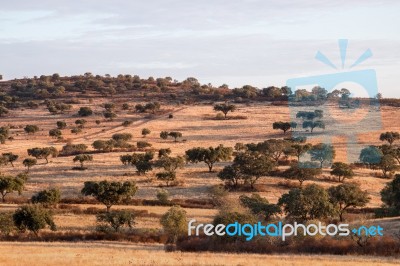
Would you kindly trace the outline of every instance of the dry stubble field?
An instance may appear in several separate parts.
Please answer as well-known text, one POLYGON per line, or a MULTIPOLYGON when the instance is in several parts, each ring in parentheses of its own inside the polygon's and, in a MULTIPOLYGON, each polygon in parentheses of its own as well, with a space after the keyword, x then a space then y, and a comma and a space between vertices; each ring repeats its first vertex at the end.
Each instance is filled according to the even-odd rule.
MULTIPOLYGON (((153 132, 144 139, 152 144, 155 149, 171 147, 173 155, 183 155, 186 149, 198 146, 206 147, 220 145, 233 146, 238 142, 256 142, 271 138, 283 137, 281 131, 272 130, 272 122, 281 120, 286 122, 289 118, 289 108, 263 104, 241 105, 233 115, 247 116, 245 120, 210 120, 210 116, 215 114, 210 105, 181 106, 172 106, 162 107, 169 110, 167 114, 149 118, 131 111, 117 111, 118 118, 111 122, 106 122, 96 125, 94 121, 101 118, 101 102, 97 101, 95 105, 88 102, 82 105, 75 105, 69 115, 51 115, 44 109, 15 111, 10 117, 0 119, 0 125, 24 126, 28 124, 37 124, 41 131, 32 136, 25 135, 22 128, 13 131, 15 140, 1 146, 0 152, 11 151, 21 156, 14 168, 8 166, 1 171, 14 174, 25 170, 21 162, 27 155, 26 149, 35 147, 54 146, 60 149, 66 143, 60 143, 48 137, 48 131, 55 127, 56 121, 65 120, 70 128, 63 131, 64 138, 75 144, 83 143, 90 147, 95 139, 108 139, 115 133, 131 133, 134 137, 132 143, 143 139, 140 133, 142 128, 147 127, 153 132), (98 114, 89 118, 83 133, 76 135, 70 133, 70 129, 77 117, 76 112, 80 106, 91 106, 98 114), (164 141, 158 137, 161 130, 172 131, 182 131, 184 142, 175 143, 171 140, 164 141), (124 120, 133 120, 133 124, 127 127, 120 126, 124 120), (168 113, 174 113, 174 119, 167 119, 168 113)), ((135 180, 139 188, 136 198, 154 199, 159 186, 159 181, 146 182, 150 179, 154 179, 154 171, 145 177, 135 175, 132 167, 122 165, 119 160, 119 156, 126 153, 116 153, 94 154, 94 161, 88 164, 88 171, 73 171, 72 157, 51 158, 49 164, 42 162, 32 168, 29 181, 23 195, 29 198, 33 193, 51 186, 60 188, 64 197, 78 197, 84 181, 95 180, 135 180)), ((208 197, 208 188, 221 182, 216 176, 215 172, 208 174, 206 164, 188 165, 178 172, 178 178, 183 182, 183 186, 168 188, 172 198, 199 199, 208 197)), ((383 131, 400 131, 399 108, 383 107, 379 110, 363 110, 378 119, 382 119, 382 129, 369 132, 366 128, 365 133, 357 135, 358 141, 365 145, 379 144, 379 134, 383 131)), ((372 195, 368 207, 376 207, 381 205, 379 193, 387 180, 374 177, 374 173, 369 170, 357 169, 353 181, 358 183, 372 195)), ((315 133, 306 133, 312 143, 317 143, 323 135, 333 137, 333 142, 337 150, 337 161, 346 161, 347 139, 337 135, 334 122, 328 122, 326 130, 321 132, 317 129, 315 133)), ((95 226, 95 216, 66 214, 56 216, 56 223, 64 230, 87 230, 95 226)), ((260 194, 274 203, 287 189, 277 185, 281 178, 265 177, 259 181, 260 194)), ((187 209, 189 217, 202 221, 210 221, 217 210, 187 209)), ((157 218, 140 218, 137 222, 137 228, 160 228, 157 218)), ((166 211, 167 207, 129 206, 114 206, 118 208, 144 209, 159 216, 166 211)), ((74 248, 64 244, 59 246, 43 247, 41 256, 46 257, 46 252, 55 252, 60 248, 74 248)), ((178 259, 180 254, 166 255, 165 264, 174 265, 173 261, 178 259)), ((327 187, 338 183, 320 179, 312 181, 327 187)), ((254 266, 263 261, 264 256, 254 255, 247 255, 254 259, 254 266)), ((237 265, 243 264, 240 255, 231 255, 237 265)), ((12 209, 17 206, 2 204, 1 210, 12 209)), ((5 252, 10 244, 2 243, 0 249, 5 252)), ((221 169, 226 163, 220 163, 215 166, 215 170, 221 169)), ((185 256, 184 260, 191 260, 198 254, 185 256)), ((242 193, 231 193, 231 197, 235 198, 242 193)), ((355 127, 348 121, 348 131, 355 127)), ((329 259, 322 265, 332 265, 329 259)), ((274 257, 267 256, 273 265, 274 257)), ((328 168, 323 175, 328 176, 328 168)), ((102 247, 97 247, 102 254, 102 247)), ((352 258, 345 258, 351 263, 352 258)), ((305 108, 296 107, 301 111, 305 108)), ((205 258, 211 255, 203 254, 205 258)), ((344 114, 337 114, 339 118, 344 114)), ((57 260, 56 255, 52 259, 57 260)))

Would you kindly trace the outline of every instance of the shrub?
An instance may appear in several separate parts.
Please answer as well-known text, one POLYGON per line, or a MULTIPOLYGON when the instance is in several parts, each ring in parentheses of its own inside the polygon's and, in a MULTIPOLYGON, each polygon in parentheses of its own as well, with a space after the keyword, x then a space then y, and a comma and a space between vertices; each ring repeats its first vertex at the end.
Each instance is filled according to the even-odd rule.
POLYGON ((149 147, 150 147, 153 145, 145 141, 138 141, 137 144, 137 148, 142 149, 149 147))
POLYGON ((165 205, 169 204, 169 192, 167 190, 161 189, 159 190, 158 190, 156 195, 157 199, 161 204, 165 205))
POLYGON ((122 211, 114 211, 103 213, 96 215, 96 220, 97 218, 98 225, 97 229, 101 231, 106 231, 108 226, 112 228, 115 232, 119 232, 121 228, 125 226, 131 228, 133 227, 134 223, 135 216, 132 212, 124 210, 120 210, 122 211))
POLYGON ((53 220, 52 214, 48 211, 39 205, 26 205, 18 208, 13 215, 14 224, 20 231, 24 232, 28 230, 32 232, 37 236, 38 236, 40 230, 45 228, 47 224, 50 228, 50 229, 54 231, 56 230, 56 226, 53 220))
POLYGON ((33 134, 39 131, 39 127, 36 125, 26 125, 24 129, 25 132, 29 134, 33 134))
POLYGON ((81 107, 78 112, 78 115, 82 117, 84 117, 91 116, 93 113, 92 109, 89 107, 81 107))
POLYGON ((38 192, 37 194, 33 195, 31 199, 32 203, 39 203, 43 205, 43 206, 47 208, 49 207, 53 207, 59 203, 61 198, 61 193, 59 189, 55 188, 52 188, 48 190, 43 190, 38 192))
POLYGON ((186 211, 180 207, 178 206, 174 206, 171 208, 161 217, 160 222, 163 227, 165 233, 167 234, 168 238, 168 243, 176 244, 178 237, 187 233, 187 222, 186 211))

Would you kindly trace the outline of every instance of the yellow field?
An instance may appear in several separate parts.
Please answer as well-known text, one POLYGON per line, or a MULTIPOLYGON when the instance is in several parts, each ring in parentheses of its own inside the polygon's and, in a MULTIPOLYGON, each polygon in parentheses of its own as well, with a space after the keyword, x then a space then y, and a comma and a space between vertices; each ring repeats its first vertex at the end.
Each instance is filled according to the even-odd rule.
MULTIPOLYGON (((183 155, 185 150, 197 146, 207 147, 222 144, 233 147, 237 142, 256 142, 271 138, 280 138, 285 136, 281 132, 272 129, 272 122, 280 120, 284 121, 288 120, 288 107, 270 106, 263 104, 255 104, 251 106, 241 105, 233 115, 247 116, 246 120, 210 120, 203 117, 215 114, 211 106, 200 105, 194 106, 171 106, 163 107, 175 115, 173 119, 168 119, 166 114, 150 119, 144 117, 131 111, 118 111, 118 118, 111 122, 102 122, 99 126, 93 122, 98 119, 102 119, 99 114, 85 119, 89 120, 83 133, 76 135, 69 133, 70 129, 63 130, 64 138, 76 144, 83 143, 90 147, 94 140, 101 139, 109 139, 113 133, 130 132, 134 137, 132 143, 141 140, 145 140, 151 143, 155 149, 170 147, 174 155, 183 155), (172 131, 182 131, 185 142, 173 143, 172 139, 166 141, 159 138, 159 134, 161 130, 172 131), (145 126, 153 132, 144 139, 140 133, 145 126), (127 127, 120 126, 123 120, 133 120, 133 124, 127 127)), ((32 168, 29 181, 24 195, 30 197, 32 193, 50 186, 60 187, 64 196, 77 197, 84 181, 109 179, 116 180, 136 180, 139 187, 137 198, 154 199, 157 191, 159 182, 154 179, 155 171, 148 173, 146 177, 135 175, 133 167, 123 166, 119 160, 119 156, 126 153, 94 154, 94 161, 88 164, 89 169, 85 171, 75 171, 70 169, 74 166, 71 157, 50 158, 50 164, 44 164, 44 160, 39 160, 39 164, 32 168)), ((78 118, 74 115, 79 107, 74 105, 75 109, 70 114, 62 115, 50 115, 46 109, 14 111, 11 117, 2 118, 2 125, 8 124, 21 127, 33 123, 38 125, 41 131, 32 136, 25 135, 22 128, 11 130, 17 134, 14 141, 1 146, 1 152, 11 151, 21 156, 15 167, 3 167, 2 172, 15 173, 25 170, 21 162, 27 156, 26 149, 34 147, 54 146, 60 149, 65 143, 56 142, 48 136, 48 130, 55 128, 56 121, 61 120, 66 121, 70 128, 78 118)), ((178 171, 178 177, 184 184, 178 187, 168 188, 173 198, 204 198, 208 196, 208 188, 213 185, 222 183, 214 173, 207 173, 207 166, 201 163, 196 165, 190 164, 182 170, 178 171)), ((382 130, 365 133, 357 136, 360 142, 366 145, 380 144, 379 135, 382 131, 400 131, 400 121, 392 118, 400 115, 398 108, 382 107, 380 112, 376 111, 376 116, 382 116, 383 126, 382 130)), ((381 205, 379 192, 383 187, 387 180, 374 177, 372 171, 363 169, 356 169, 356 177, 352 180, 358 183, 370 193, 372 199, 369 206, 376 207, 381 205)), ((280 195, 288 190, 277 185, 281 178, 265 177, 260 179, 261 194, 272 202, 276 202, 280 195)), ((347 147, 345 138, 336 135, 333 124, 329 124, 323 134, 332 136, 337 152, 336 161, 345 160, 347 147)), ((99 101, 95 104, 87 104, 99 113, 102 109, 99 101)), ((313 134, 309 133, 311 142, 318 143, 319 132, 313 134)), ((329 186, 338 183, 316 180, 321 186, 329 186)), ((218 163, 214 169, 218 170, 228 163, 218 163)), ((329 169, 325 169, 323 176, 329 176, 329 169)))
MULTIPOLYGON (((8 166, 1 168, 2 173, 16 174, 25 170, 21 161, 27 157, 27 148, 53 146, 59 149, 66 143, 58 142, 48 136, 48 131, 56 127, 56 121, 65 120, 69 127, 63 131, 64 138, 75 144, 83 143, 90 147, 94 140, 111 138, 112 134, 126 132, 134 135, 132 143, 143 140, 150 142, 155 149, 171 147, 173 155, 183 155, 185 150, 198 146, 204 147, 220 145, 233 146, 238 142, 246 143, 263 141, 270 138, 284 138, 283 132, 272 130, 272 123, 276 121, 289 121, 288 107, 273 106, 262 104, 255 104, 251 106, 240 105, 237 111, 230 115, 238 115, 248 117, 241 120, 212 120, 206 118, 215 115, 211 105, 179 106, 167 106, 168 112, 164 115, 148 118, 130 111, 117 111, 118 118, 111 122, 103 122, 99 125, 94 124, 96 119, 102 120, 99 100, 95 105, 88 102, 82 105, 75 105, 70 114, 60 115, 50 115, 46 109, 12 111, 12 115, 1 119, 0 126, 9 125, 20 128, 12 129, 14 140, 0 146, 0 152, 13 152, 20 156, 14 167, 8 166), (70 129, 78 118, 75 114, 79 106, 91 106, 97 114, 88 118, 83 133, 76 135, 70 133, 70 129), (161 140, 158 134, 163 131, 182 131, 184 141, 175 143, 171 140, 161 140), (37 124, 41 130, 34 135, 28 135, 23 132, 23 127, 27 124, 37 124), (143 127, 150 128, 151 134, 144 138, 140 135, 143 127), (127 127, 120 126, 124 120, 132 120, 133 124, 127 127), (168 119, 169 112, 174 114, 174 119, 168 119)), ((370 265, 396 265, 396 259, 343 256, 307 256, 236 254, 186 253, 164 253, 162 245, 145 245, 126 243, 89 242, 85 243, 12 243, 0 242, 0 265, 102 265, 106 262, 110 265, 353 265, 357 264, 370 265)), ((28 198, 37 191, 51 187, 57 187, 61 189, 63 197, 80 197, 80 191, 85 181, 116 180, 135 180, 139 188, 135 197, 142 199, 155 199, 157 191, 162 183, 155 179, 156 169, 145 176, 136 176, 134 167, 122 165, 118 157, 126 152, 93 154, 94 161, 87 164, 88 171, 75 171, 71 169, 74 165, 72 156, 66 157, 51 158, 46 165, 42 159, 31 170, 26 188, 22 196, 28 198)), ((222 183, 215 173, 230 162, 217 163, 213 172, 209 173, 205 164, 189 164, 183 169, 178 171, 178 179, 182 182, 181 186, 165 188, 169 191, 172 199, 203 199, 209 197, 209 187, 222 183)), ((384 131, 400 131, 400 120, 392 118, 400 116, 399 108, 382 107, 380 112, 373 113, 377 119, 381 116, 383 122, 381 130, 357 135, 357 139, 365 145, 380 145, 379 134, 384 131)), ((368 207, 378 207, 382 204, 379 193, 388 180, 375 177, 373 171, 365 169, 356 169, 353 181, 359 183, 363 189, 367 190, 371 197, 368 207)), ((93 230, 96 224, 95 215, 65 213, 55 215, 55 221, 60 231, 82 231, 93 230)), ((159 218, 169 207, 133 206, 113 206, 113 209, 124 209, 147 210, 153 217, 138 217, 134 228, 145 229, 161 229, 159 218)), ((288 189, 277 184, 285 179, 274 177, 262 177, 257 184, 261 195, 274 204, 288 189)), ((323 134, 332 137, 337 153, 336 161, 345 161, 347 154, 347 140, 335 132, 335 125, 330 123, 323 134)), ((203 209, 187 208, 188 218, 204 222, 212 221, 217 209, 203 209)), ((324 169, 323 175, 318 179, 304 183, 314 182, 325 187, 339 184, 328 180, 330 169, 324 169)), ((399 231, 398 219, 378 220, 387 228, 399 231)), ((0 204, 0 211, 13 210, 18 206, 11 204, 0 204)), ((320 134, 318 129, 314 134, 308 133, 312 143, 318 143, 320 134)), ((74 205, 82 209, 90 207, 104 208, 104 205, 74 205)), ((229 197, 236 200, 243 192, 230 192, 229 197)), ((349 122, 348 131, 353 126, 349 122)), ((19 197, 15 193, 11 197, 19 197)))
POLYGON ((269 255, 247 254, 213 253, 191 253, 173 252, 169 253, 163 252, 163 245, 147 245, 124 243, 91 242, 85 243, 63 243, 59 242, 49 243, 37 243, 33 242, 27 243, 3 242, 0 245, 0 265, 14 266, 19 265, 38 265, 42 266, 49 265, 161 265, 172 265, 176 266, 183 265, 241 265, 245 266, 250 265, 279 265, 283 266, 294 265, 305 266, 314 265, 323 266, 354 265, 361 264, 366 266, 375 265, 398 265, 398 259, 394 258, 372 257, 340 256, 332 256, 320 255, 316 256, 298 255, 269 255))

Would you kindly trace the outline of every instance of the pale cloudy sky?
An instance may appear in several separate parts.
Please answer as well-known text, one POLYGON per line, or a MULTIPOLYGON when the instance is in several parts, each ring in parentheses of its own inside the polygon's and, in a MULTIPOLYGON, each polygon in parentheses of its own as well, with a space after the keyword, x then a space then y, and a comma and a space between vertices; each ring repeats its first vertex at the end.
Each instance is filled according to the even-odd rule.
POLYGON ((289 78, 304 76, 337 73, 343 69, 335 70, 314 59, 316 52, 321 50, 334 64, 341 65, 337 39, 349 39, 346 66, 351 65, 366 49, 370 48, 374 56, 351 70, 376 69, 379 89, 385 96, 400 97, 398 78, 400 71, 400 1, 383 0, 379 1, 345 0, 330 1, 304 0, 293 1, 245 0, 240 1, 206 0, 199 1, 169 0, 124 1, 120 0, 85 0, 79 1, 63 0, 1 1, 0 14, 0 73, 7 79, 44 74, 70 75, 91 72, 95 74, 137 74, 143 77, 161 77, 170 76, 179 80, 192 76, 197 78, 203 83, 218 85, 225 83, 233 87, 249 84, 262 88, 270 85, 283 86, 289 78))

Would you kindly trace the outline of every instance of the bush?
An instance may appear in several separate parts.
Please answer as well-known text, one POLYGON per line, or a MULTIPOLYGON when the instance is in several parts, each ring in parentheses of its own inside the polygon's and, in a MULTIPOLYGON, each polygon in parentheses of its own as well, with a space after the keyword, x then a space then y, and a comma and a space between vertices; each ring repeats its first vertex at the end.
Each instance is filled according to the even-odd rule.
POLYGON ((132 212, 124 210, 120 210, 122 211, 115 211, 103 213, 96 215, 96 218, 98 223, 97 230, 102 231, 106 231, 107 232, 109 227, 115 231, 115 232, 119 232, 121 228, 125 226, 131 228, 133 227, 134 223, 135 216, 132 212))
POLYGON ((178 237, 183 235, 188 232, 187 231, 187 222, 186 211, 180 207, 178 206, 174 206, 171 208, 161 217, 160 222, 163 227, 164 231, 168 236, 168 243, 176 244, 178 237))
POLYGON ((12 212, 1 212, 0 215, 0 231, 2 235, 8 236, 16 229, 14 225, 13 216, 12 212))
POLYGON ((145 141, 138 141, 137 144, 137 148, 142 149, 149 147, 150 147, 153 145, 145 141))
POLYGON ((33 195, 31 199, 32 203, 38 203, 42 204, 42 205, 47 208, 50 207, 54 206, 53 207, 59 203, 61 198, 61 194, 60 190, 56 188, 51 188, 53 189, 45 190, 41 191, 34 195, 33 195))
POLYGON ((169 192, 167 190, 161 189, 157 191, 157 195, 156 196, 158 200, 161 204, 165 205, 169 204, 169 192))
POLYGON ((70 155, 74 155, 83 153, 87 151, 87 145, 83 144, 68 144, 62 147, 61 154, 66 156, 70 155))
POLYGON ((89 107, 81 107, 79 111, 78 110, 78 115, 82 117, 84 117, 91 116, 93 113, 92 109, 89 107))
POLYGON ((13 215, 14 224, 20 231, 24 232, 28 230, 32 232, 37 236, 38 236, 40 230, 45 228, 47 224, 50 228, 50 229, 54 231, 56 230, 56 226, 53 220, 52 214, 48 211, 39 205, 26 205, 17 209, 13 215))

